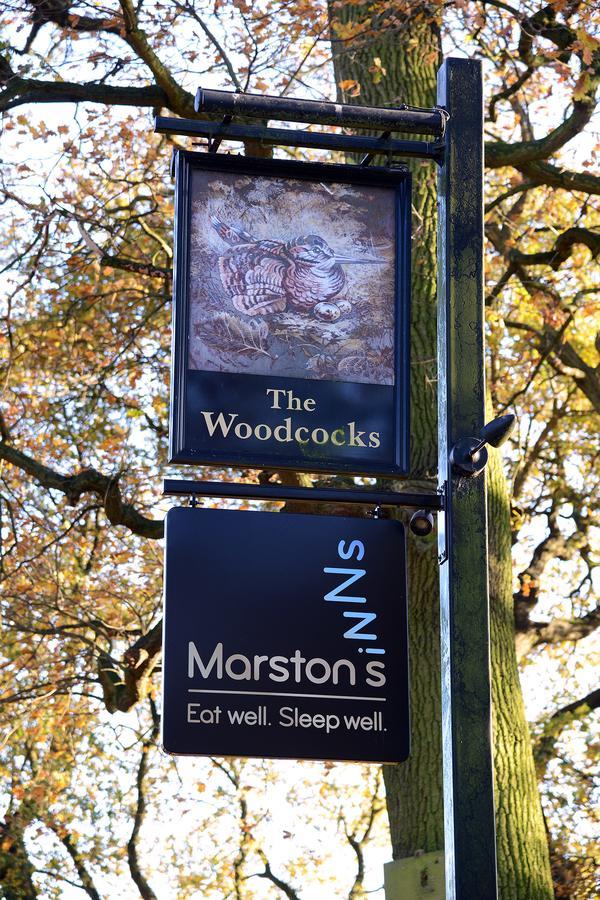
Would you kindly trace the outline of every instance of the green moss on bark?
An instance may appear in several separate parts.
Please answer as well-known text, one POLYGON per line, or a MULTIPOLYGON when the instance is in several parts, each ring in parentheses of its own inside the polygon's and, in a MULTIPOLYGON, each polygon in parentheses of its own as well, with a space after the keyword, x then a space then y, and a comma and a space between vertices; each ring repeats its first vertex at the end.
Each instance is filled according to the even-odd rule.
MULTIPOLYGON (((508 494, 500 462, 494 451, 488 473, 490 538, 490 585, 497 820, 500 897, 505 900, 549 900, 553 895, 546 838, 515 657, 508 494)), ((385 778, 394 859, 412 855, 418 850, 432 851, 443 847, 443 817, 441 763, 438 570, 434 542, 410 537, 408 543, 412 753, 408 762, 399 767, 386 767, 385 778)), ((389 4, 384 19, 370 20, 368 6, 345 5, 330 12, 343 26, 362 21, 361 33, 351 40, 335 40, 340 33, 332 30, 336 82, 359 81, 361 90, 354 102, 371 105, 402 103, 430 108, 436 105, 436 76, 440 60, 439 6, 412 3, 409 20, 404 5, 389 4), (387 72, 382 78, 372 71, 376 57, 387 72)), ((436 228, 436 173, 431 163, 411 163, 413 178, 411 409, 411 481, 432 485, 437 465, 436 401, 436 228)))

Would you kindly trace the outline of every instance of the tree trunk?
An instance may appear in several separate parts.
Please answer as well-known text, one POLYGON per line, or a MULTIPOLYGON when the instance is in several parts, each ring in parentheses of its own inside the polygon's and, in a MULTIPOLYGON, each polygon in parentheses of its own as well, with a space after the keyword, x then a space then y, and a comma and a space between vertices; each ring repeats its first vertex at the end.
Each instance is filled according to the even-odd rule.
POLYGON ((489 573, 490 593, 493 721, 497 844, 498 849, 500 897, 533 900, 548 900, 554 896, 547 839, 542 813, 528 724, 526 720, 515 651, 511 554, 510 507, 506 481, 499 454, 491 449, 487 472, 489 541, 489 573))
POLYGON ((16 811, 16 813, 7 813, 3 822, 0 823, 0 892, 4 900, 36 900, 38 894, 32 879, 34 869, 30 862, 25 844, 24 835, 25 828, 29 823, 29 812, 16 811))
MULTIPOLYGON (((509 509, 507 488, 499 459, 494 458, 489 466, 490 574, 495 760, 500 896, 506 900, 548 900, 553 896, 547 845, 515 657, 512 599, 509 509)), ((418 850, 433 851, 443 848, 441 765, 438 572, 434 540, 410 537, 408 541, 412 756, 404 765, 384 769, 394 859, 414 855, 418 850)), ((362 89, 354 102, 371 105, 406 104, 430 108, 436 105, 436 73, 441 60, 439 5, 410 4, 411 20, 406 20, 406 5, 387 6, 385 16, 370 20, 366 8, 350 4, 331 8, 335 82, 357 81, 362 89), (362 26, 360 34, 348 29, 359 22, 362 26), (335 19, 343 28, 336 31, 335 19)), ((411 482, 432 486, 436 467, 436 173, 432 163, 413 163, 411 422, 411 482)))
MULTIPOLYGON (((394 859, 412 855, 418 850, 433 851, 443 848, 443 808, 442 804, 439 651, 439 615, 437 549, 434 538, 418 539, 411 535, 408 544, 410 657, 411 665, 411 756, 404 765, 384 768, 394 859)), ((411 483, 434 491, 437 466, 436 377, 436 232, 437 224, 435 163, 412 163, 413 190, 411 382, 411 483)), ((362 89, 355 102, 372 106, 405 102, 413 106, 434 107, 436 102, 436 75, 440 60, 439 31, 415 3, 412 20, 402 28, 374 19, 373 32, 344 43, 332 40, 336 83, 355 79, 362 89), (387 71, 378 83, 374 83, 372 69, 378 57, 387 71)), ((343 26, 364 21, 364 8, 349 5, 333 11, 343 26)))

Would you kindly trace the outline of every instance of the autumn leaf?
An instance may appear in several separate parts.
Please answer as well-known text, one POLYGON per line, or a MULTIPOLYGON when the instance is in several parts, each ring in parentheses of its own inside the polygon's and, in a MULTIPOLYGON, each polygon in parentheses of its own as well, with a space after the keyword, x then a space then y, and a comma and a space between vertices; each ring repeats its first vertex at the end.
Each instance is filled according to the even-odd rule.
POLYGON ((355 80, 351 79, 346 79, 348 80, 343 80, 338 83, 343 92, 347 94, 352 97, 356 97, 360 95, 361 89, 359 82, 355 80))

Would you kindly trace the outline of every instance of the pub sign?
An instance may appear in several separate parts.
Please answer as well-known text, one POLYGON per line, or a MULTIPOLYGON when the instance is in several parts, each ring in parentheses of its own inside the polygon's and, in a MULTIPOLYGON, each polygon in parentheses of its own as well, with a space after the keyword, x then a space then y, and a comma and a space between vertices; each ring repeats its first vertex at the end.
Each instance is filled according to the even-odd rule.
POLYGON ((166 519, 166 534, 162 740, 165 751, 176 754, 316 759, 396 763, 407 759, 409 747, 408 670, 404 527, 399 521, 228 510, 187 508, 170 509, 166 519))
POLYGON ((236 465, 364 474, 394 474, 408 471, 408 437, 410 180, 408 172, 270 160, 178 151, 174 164, 176 179, 174 312, 170 447, 171 462, 236 465))

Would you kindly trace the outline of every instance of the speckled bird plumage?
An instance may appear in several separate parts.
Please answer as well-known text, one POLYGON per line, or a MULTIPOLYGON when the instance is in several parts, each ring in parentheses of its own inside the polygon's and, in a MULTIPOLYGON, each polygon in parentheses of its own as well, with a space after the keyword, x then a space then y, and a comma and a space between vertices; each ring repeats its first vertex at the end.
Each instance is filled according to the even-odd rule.
POLYGON ((314 234, 304 235, 287 242, 272 240, 258 240, 241 228, 225 224, 215 216, 210 218, 216 232, 230 247, 218 258, 219 270, 223 287, 237 310, 251 316, 285 311, 288 307, 300 313, 314 313, 321 318, 333 320, 340 315, 338 308, 330 302, 346 287, 346 276, 341 262, 382 262, 382 260, 357 259, 337 256, 324 239, 314 234))

